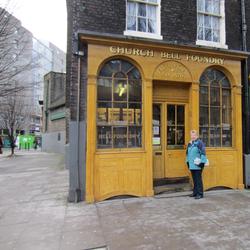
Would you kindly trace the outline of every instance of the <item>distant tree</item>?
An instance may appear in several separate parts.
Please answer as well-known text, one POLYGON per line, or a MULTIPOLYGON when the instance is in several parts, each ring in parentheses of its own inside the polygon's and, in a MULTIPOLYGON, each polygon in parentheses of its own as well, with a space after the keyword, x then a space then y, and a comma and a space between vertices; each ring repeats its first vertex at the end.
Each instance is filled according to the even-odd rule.
POLYGON ((12 95, 7 97, 2 98, 2 102, 0 106, 0 127, 6 131, 8 138, 10 142, 11 150, 11 156, 13 156, 15 151, 15 147, 16 133, 17 130, 21 131, 22 130, 29 125, 32 113, 32 106, 28 105, 24 97, 21 92, 17 93, 12 93, 12 95))
POLYGON ((32 68, 36 67, 34 58, 32 58, 32 34, 28 31, 22 27, 21 22, 10 13, 10 8, 13 8, 13 0, 7 0, 2 8, 0 6, 0 97, 8 96, 21 91, 28 88, 32 88, 32 82, 30 82, 26 78, 24 82, 20 80, 23 76, 25 72, 31 71, 32 68))

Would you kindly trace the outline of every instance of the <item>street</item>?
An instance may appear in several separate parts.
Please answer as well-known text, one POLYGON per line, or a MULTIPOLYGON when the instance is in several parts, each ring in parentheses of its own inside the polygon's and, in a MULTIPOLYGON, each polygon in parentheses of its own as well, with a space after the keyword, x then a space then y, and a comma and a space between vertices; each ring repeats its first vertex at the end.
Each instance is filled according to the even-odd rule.
POLYGON ((225 190, 205 192, 205 199, 195 200, 185 195, 163 195, 147 198, 126 198, 110 200, 93 204, 87 204, 83 202, 77 204, 67 203, 68 181, 68 173, 65 169, 62 156, 58 155, 32 151, 28 152, 20 151, 14 158, 8 158, 6 153, 0 157, 0 250, 14 249, 23 250, 60 250, 109 249, 116 250, 139 249, 143 250, 152 249, 233 249, 250 249, 250 191, 225 190))

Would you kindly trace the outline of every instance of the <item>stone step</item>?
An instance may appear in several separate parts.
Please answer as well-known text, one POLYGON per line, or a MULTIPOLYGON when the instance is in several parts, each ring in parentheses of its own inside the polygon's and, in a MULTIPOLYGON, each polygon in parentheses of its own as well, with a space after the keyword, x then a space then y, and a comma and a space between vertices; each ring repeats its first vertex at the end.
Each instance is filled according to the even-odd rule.
POLYGON ((159 186, 155 186, 154 189, 154 194, 156 195, 165 193, 169 193, 184 192, 191 191, 192 189, 192 187, 190 183, 173 183, 175 184, 170 184, 159 186))

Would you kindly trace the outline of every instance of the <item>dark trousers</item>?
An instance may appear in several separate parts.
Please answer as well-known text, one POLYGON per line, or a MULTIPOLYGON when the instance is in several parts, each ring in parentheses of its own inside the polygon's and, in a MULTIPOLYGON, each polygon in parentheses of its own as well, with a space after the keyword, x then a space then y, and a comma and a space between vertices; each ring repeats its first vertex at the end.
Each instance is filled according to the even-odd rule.
POLYGON ((199 195, 203 196, 203 190, 202 173, 203 169, 199 170, 191 170, 192 177, 194 186, 193 191, 193 195, 195 196, 199 195))

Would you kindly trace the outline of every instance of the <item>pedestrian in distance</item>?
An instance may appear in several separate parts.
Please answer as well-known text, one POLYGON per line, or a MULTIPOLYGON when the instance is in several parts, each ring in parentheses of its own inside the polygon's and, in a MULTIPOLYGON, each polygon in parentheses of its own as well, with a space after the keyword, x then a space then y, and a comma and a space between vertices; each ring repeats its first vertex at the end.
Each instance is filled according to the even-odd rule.
POLYGON ((1 135, 0 137, 0 154, 3 154, 3 149, 2 151, 3 145, 3 141, 1 135))
POLYGON ((186 162, 188 167, 191 172, 192 177, 193 181, 193 192, 190 196, 190 197, 194 197, 195 199, 199 199, 203 198, 203 187, 202 174, 204 167, 207 162, 206 152, 205 150, 205 146, 201 139, 198 138, 198 134, 196 130, 191 130, 190 135, 191 136, 191 140, 188 144, 186 152, 186 162))

